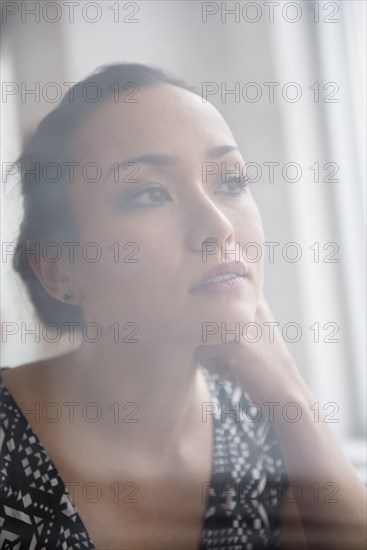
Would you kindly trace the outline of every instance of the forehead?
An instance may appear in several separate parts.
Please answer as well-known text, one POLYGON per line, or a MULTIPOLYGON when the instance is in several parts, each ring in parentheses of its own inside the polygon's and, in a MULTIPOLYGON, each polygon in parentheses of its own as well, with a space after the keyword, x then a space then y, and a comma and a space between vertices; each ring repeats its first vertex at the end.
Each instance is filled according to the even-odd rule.
POLYGON ((76 146, 78 157, 99 162, 118 162, 125 158, 140 154, 160 153, 176 155, 181 162, 206 160, 208 150, 216 146, 227 145, 237 145, 227 124, 215 107, 208 102, 204 103, 201 97, 184 89, 168 84, 163 84, 152 87, 143 87, 133 96, 126 95, 104 101, 84 123, 76 135, 76 146))

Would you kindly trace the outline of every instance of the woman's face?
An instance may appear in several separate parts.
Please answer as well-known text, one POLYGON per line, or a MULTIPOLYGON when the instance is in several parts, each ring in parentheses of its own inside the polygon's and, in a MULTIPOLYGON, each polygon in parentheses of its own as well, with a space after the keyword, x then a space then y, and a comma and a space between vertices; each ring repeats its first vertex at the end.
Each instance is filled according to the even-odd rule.
MULTIPOLYGON (((189 291, 213 266, 237 259, 231 252, 239 247, 241 261, 245 261, 242 252, 244 245, 255 242, 262 247, 264 239, 261 217, 248 186, 241 189, 241 182, 234 180, 234 171, 243 176, 245 165, 229 127, 216 109, 194 94, 180 88, 165 84, 141 89, 135 97, 137 103, 107 101, 88 119, 77 135, 77 153, 81 168, 91 161, 102 168, 102 177, 95 184, 79 176, 71 187, 72 206, 80 227, 79 250, 88 243, 96 243, 84 248, 84 255, 71 265, 73 290, 77 291, 88 322, 95 322, 106 328, 119 322, 121 339, 126 338, 134 329, 125 323, 135 323, 138 328, 135 338, 149 342, 189 341, 200 345, 202 341, 202 323, 217 323, 219 331, 207 341, 214 344, 221 341, 221 323, 231 331, 235 324, 253 321, 263 282, 263 261, 247 262, 248 274, 243 286, 226 292, 196 294, 189 291), (211 247, 205 261, 205 247, 201 244, 207 239, 218 244, 217 250, 211 247), (153 157, 125 166, 129 159, 148 155, 153 157), (93 263, 98 249, 101 257, 93 263)), ((95 176, 91 167, 86 178, 95 176)), ((248 248, 248 255, 254 254, 254 248, 248 248)), ((111 342, 114 333, 107 328, 111 342)))

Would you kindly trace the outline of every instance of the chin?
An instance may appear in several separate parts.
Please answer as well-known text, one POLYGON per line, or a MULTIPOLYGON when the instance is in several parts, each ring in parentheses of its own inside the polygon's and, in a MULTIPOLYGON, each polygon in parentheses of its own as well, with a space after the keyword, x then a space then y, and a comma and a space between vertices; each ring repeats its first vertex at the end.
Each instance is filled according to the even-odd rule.
POLYGON ((183 334, 185 331, 198 341, 198 345, 207 344, 218 344, 227 342, 234 340, 240 342, 243 334, 246 334, 246 325, 254 321, 257 303, 253 300, 247 302, 239 301, 233 301, 225 304, 215 301, 206 308, 198 308, 197 312, 191 318, 182 328, 183 334))

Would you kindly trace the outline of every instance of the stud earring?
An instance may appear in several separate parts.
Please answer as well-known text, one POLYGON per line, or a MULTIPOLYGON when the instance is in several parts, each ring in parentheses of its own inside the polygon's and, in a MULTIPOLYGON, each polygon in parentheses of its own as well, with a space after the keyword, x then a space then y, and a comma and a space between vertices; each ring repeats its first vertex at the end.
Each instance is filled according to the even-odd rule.
POLYGON ((72 300, 73 298, 73 294, 70 292, 65 292, 63 296, 63 300, 66 302, 68 302, 72 300))

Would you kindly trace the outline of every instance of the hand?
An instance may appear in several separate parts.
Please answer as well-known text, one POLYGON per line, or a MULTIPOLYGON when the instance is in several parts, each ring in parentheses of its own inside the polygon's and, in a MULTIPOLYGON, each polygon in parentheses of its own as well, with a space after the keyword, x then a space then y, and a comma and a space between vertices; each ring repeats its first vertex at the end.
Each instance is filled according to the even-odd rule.
POLYGON ((241 335, 240 342, 233 341, 214 345, 207 344, 199 346, 196 351, 196 359, 212 373, 216 374, 219 380, 228 380, 241 386, 252 398, 264 400, 268 398, 273 400, 277 394, 282 395, 285 389, 296 390, 306 386, 277 326, 263 324, 267 322, 274 323, 274 319, 264 295, 262 293, 256 312, 254 321, 258 326, 249 327, 245 336, 241 335))
POLYGON ((259 404, 264 419, 273 424, 283 455, 286 474, 290 484, 297 486, 301 492, 301 496, 297 501, 288 499, 282 504, 281 521, 282 538, 290 548, 306 547, 311 550, 323 547, 332 550, 341 550, 345 548, 365 549, 366 531, 366 489, 346 455, 335 433, 327 423, 315 421, 311 405, 317 400, 302 378, 278 328, 274 327, 274 338, 269 337, 269 327, 263 323, 275 321, 262 294, 254 320, 262 328, 261 336, 257 342, 250 342, 251 334, 237 342, 212 345, 201 345, 196 350, 196 357, 203 366, 216 373, 215 358, 220 358, 223 367, 218 366, 220 379, 229 379, 240 385, 253 401, 259 404), (291 422, 282 414, 270 415, 268 404, 276 401, 282 411, 285 403, 295 402, 300 405, 302 413, 297 422, 291 422), (337 487, 338 495, 331 506, 326 498, 316 499, 310 488, 315 487, 337 487))

